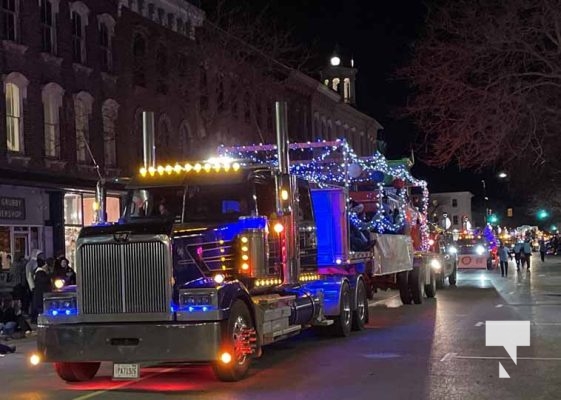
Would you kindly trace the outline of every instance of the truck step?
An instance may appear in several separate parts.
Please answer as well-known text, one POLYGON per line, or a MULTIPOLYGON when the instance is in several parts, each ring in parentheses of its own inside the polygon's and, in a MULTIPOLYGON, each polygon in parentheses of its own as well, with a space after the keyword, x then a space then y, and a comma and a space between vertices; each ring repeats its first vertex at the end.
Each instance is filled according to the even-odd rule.
POLYGON ((263 336, 264 344, 269 344, 278 341, 287 337, 291 335, 299 333, 303 327, 300 325, 295 325, 284 329, 272 332, 263 336))
POLYGON ((324 320, 318 321, 313 324, 315 326, 324 326, 322 327, 333 325, 334 321, 335 320, 325 319, 324 320))
POLYGON ((270 309, 265 309, 264 312, 263 317, 263 321, 266 322, 289 317, 291 314, 291 308, 286 306, 281 306, 283 307, 279 307, 270 309))
POLYGON ((269 308, 283 306, 287 306, 291 304, 295 300, 296 296, 292 295, 286 296, 282 296, 277 294, 268 295, 253 296, 253 302, 261 306, 269 306, 269 308))

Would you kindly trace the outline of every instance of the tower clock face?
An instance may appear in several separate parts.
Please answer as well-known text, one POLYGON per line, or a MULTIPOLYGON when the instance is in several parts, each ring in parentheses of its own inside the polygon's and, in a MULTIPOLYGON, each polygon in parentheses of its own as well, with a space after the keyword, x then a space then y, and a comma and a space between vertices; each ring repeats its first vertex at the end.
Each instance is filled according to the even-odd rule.
POLYGON ((334 66, 339 66, 341 61, 339 57, 337 56, 333 56, 330 61, 331 61, 331 65, 334 66))

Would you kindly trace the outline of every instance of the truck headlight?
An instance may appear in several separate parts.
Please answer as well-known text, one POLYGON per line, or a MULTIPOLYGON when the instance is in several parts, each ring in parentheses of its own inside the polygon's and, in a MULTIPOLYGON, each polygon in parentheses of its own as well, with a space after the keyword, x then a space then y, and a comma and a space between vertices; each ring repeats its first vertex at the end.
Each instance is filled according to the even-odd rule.
POLYGON ((477 245, 475 249, 477 255, 481 256, 482 255, 485 253, 485 249, 484 246, 480 245, 477 245))
POLYGON ((45 297, 43 304, 44 314, 50 316, 56 317, 57 316, 68 316, 77 314, 77 305, 76 296, 73 292, 69 294, 45 297))
POLYGON ((455 246, 449 246, 448 251, 449 254, 456 254, 458 250, 457 249, 455 246))
POLYGON ((182 290, 179 294, 179 311, 187 311, 191 312, 196 311, 203 311, 216 310, 218 305, 217 292, 215 291, 187 290, 182 290))
POLYGON ((438 271, 442 268, 440 261, 436 259, 432 259, 430 263, 431 268, 438 271))

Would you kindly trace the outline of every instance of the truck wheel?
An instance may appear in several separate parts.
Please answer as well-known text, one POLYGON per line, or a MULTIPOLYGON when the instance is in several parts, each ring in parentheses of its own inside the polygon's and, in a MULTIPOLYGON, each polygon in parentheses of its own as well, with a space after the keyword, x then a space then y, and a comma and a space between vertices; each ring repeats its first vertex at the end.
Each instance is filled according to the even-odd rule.
POLYGON ((422 304, 424 295, 423 291, 424 287, 424 278, 423 280, 424 271, 422 265, 421 267, 413 268, 413 270, 409 272, 409 285, 411 292, 412 299, 415 304, 422 304))
POLYGON ((352 316, 352 330, 359 331, 363 329, 368 320, 369 311, 367 294, 364 282, 361 280, 359 280, 357 286, 357 296, 356 301, 357 307, 352 316))
POLYGON ((437 280, 436 275, 434 271, 430 271, 430 283, 425 285, 425 292, 428 298, 434 298, 436 294, 437 286, 437 280))
POLYGON ((221 348, 223 352, 228 352, 231 356, 231 360, 225 363, 220 360, 216 361, 212 365, 215 376, 222 381, 232 382, 241 380, 246 374, 251 364, 251 356, 244 351, 250 344, 247 340, 249 332, 254 330, 254 324, 249 310, 246 304, 241 300, 236 300, 233 304, 231 308, 229 317, 223 332, 222 344, 221 348))
POLYGON ((334 324, 330 326, 331 330, 331 335, 339 337, 346 337, 350 335, 352 324, 352 312, 351 308, 352 300, 352 296, 350 288, 348 282, 343 282, 341 289, 340 314, 334 319, 334 324))
POLYGON ((400 297, 403 304, 411 304, 412 299, 408 281, 408 271, 402 271, 397 274, 397 282, 400 293, 400 297))
POLYGON ((95 376, 98 371, 100 367, 100 362, 58 362, 54 364, 55 370, 59 377, 67 382, 76 382, 89 381, 95 376))
POLYGON ((441 289, 444 288, 445 284, 445 276, 443 271, 439 272, 441 273, 436 274, 436 287, 437 289, 441 289))
POLYGON ((457 279, 457 266, 455 263, 452 274, 448 277, 449 284, 452 285, 456 285, 457 279))

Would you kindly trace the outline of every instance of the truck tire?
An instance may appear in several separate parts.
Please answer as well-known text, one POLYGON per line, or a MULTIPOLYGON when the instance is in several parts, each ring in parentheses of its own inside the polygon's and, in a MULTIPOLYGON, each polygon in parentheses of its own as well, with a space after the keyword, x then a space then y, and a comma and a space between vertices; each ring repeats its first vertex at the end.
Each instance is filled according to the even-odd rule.
POLYGON ((412 299, 411 296, 411 292, 408 281, 409 275, 408 271, 403 271, 398 273, 396 278, 401 300, 403 304, 411 304, 412 299))
POLYGON ((231 361, 226 364, 219 360, 213 363, 212 365, 215 376, 222 381, 231 382, 238 381, 244 378, 248 371, 251 363, 251 355, 236 354, 236 349, 240 348, 236 344, 241 339, 243 331, 247 329, 254 329, 254 323, 247 305, 243 301, 238 299, 233 304, 230 310, 230 314, 228 319, 224 325, 222 343, 221 349, 231 354, 231 361))
POLYGON ((444 288, 445 284, 445 276, 443 271, 439 272, 441 273, 436 274, 436 287, 437 289, 441 289, 444 288))
POLYGON ((357 308, 353 311, 352 320, 352 330, 359 331, 363 329, 369 318, 369 311, 368 298, 366 288, 363 280, 359 280, 357 284, 357 291, 356 289, 357 296, 356 300, 357 308))
POLYGON ((334 319, 334 323, 330 327, 330 332, 332 336, 341 337, 345 337, 349 336, 351 331, 352 325, 352 308, 351 310, 352 302, 352 294, 348 282, 343 282, 341 289, 340 314, 334 319))
POLYGON ((436 274, 434 271, 430 271, 430 283, 425 285, 425 292, 428 298, 434 298, 436 294, 437 286, 437 281, 436 274))
POLYGON ((423 291, 424 287, 424 282, 423 278, 424 274, 424 271, 422 266, 415 268, 409 272, 409 286, 411 291, 411 295, 412 299, 415 304, 422 304, 424 299, 424 295, 423 291))
POLYGON ((58 362, 54 364, 54 366, 56 372, 60 378, 67 382, 81 382, 90 380, 95 376, 98 371, 100 367, 100 362, 58 362))
POLYGON ((455 264, 453 270, 452 274, 448 277, 449 284, 453 286, 455 286, 457 281, 457 264, 455 264))

